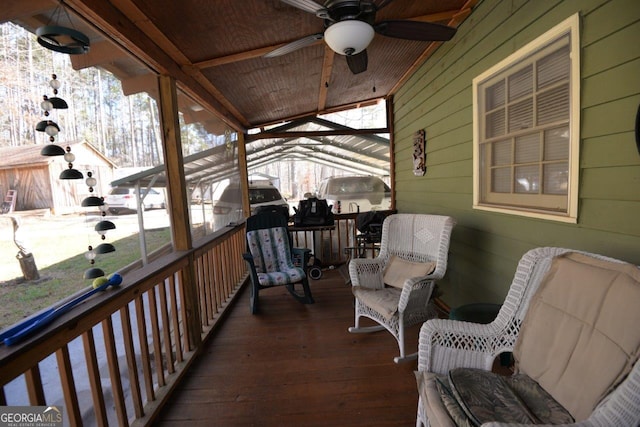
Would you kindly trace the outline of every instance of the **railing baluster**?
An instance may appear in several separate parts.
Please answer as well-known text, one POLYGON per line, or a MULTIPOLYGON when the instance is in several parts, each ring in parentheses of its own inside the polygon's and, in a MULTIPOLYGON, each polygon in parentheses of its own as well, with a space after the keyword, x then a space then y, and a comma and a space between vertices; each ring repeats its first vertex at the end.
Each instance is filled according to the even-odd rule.
POLYGON ((188 323, 188 316, 186 307, 184 302, 185 298, 184 282, 183 280, 182 271, 178 271, 175 276, 177 280, 178 293, 181 303, 181 307, 180 311, 181 319, 183 327, 183 347, 186 351, 190 351, 190 341, 188 323))
POLYGON ((128 420, 124 395, 120 373, 117 350, 115 342, 114 332, 111 317, 108 317, 102 321, 103 336, 104 340, 112 391, 117 418, 120 425, 124 426, 128 425, 128 420))
POLYGON ((151 402, 155 400, 155 396, 152 373, 151 362, 147 333, 146 316, 144 308, 144 299, 143 295, 138 295, 135 300, 136 315, 138 334, 138 339, 140 348, 142 369, 145 382, 146 398, 147 402, 151 402))
MULTIPOLYGON (((228 270, 228 258, 226 255, 228 252, 228 238, 221 244, 221 255, 220 259, 221 275, 221 289, 226 297, 229 293, 228 278, 229 275, 228 270)), ((226 298, 223 296, 223 303, 225 302, 226 298)))
POLYGON ((78 402, 74 378, 69 353, 68 345, 63 345, 60 349, 56 351, 56 357, 60 379, 62 389, 65 403, 65 409, 71 426, 82 426, 82 418, 78 402))
POLYGON ((86 363, 91 390, 93 407, 95 414, 95 419, 98 426, 104 426, 108 425, 108 421, 104 398, 103 389, 100 378, 99 367, 97 359, 97 354, 93 330, 91 328, 82 334, 83 345, 86 363))
POLYGON ((179 312, 177 299, 176 292, 176 285, 175 280, 172 274, 168 279, 169 285, 170 297, 171 311, 172 315, 171 316, 173 328, 174 340, 175 347, 176 361, 179 363, 183 362, 183 355, 180 336, 180 329, 179 312))
POLYGON ((232 272, 230 283, 230 292, 233 292, 234 285, 239 280, 240 276, 239 271, 239 267, 238 269, 239 264, 236 259, 237 251, 239 246, 238 241, 233 235, 230 239, 230 268, 232 272))
POLYGON ((210 295, 211 309, 211 320, 215 317, 219 310, 219 300, 218 293, 216 288, 215 269, 216 271, 215 261, 214 250, 213 248, 209 250, 203 255, 206 257, 207 263, 209 267, 208 276, 208 290, 210 295))
POLYGON ((158 312, 155 288, 151 288, 147 293, 149 304, 149 312, 151 323, 152 338, 153 340, 152 345, 154 354, 153 357, 155 364, 156 376, 157 382, 160 387, 166 385, 165 380, 161 343, 160 330, 158 318, 158 312))
POLYGON ((42 406, 46 404, 39 367, 40 366, 36 364, 30 369, 25 372, 25 378, 29 400, 30 404, 34 406, 42 406))
POLYGON ((162 325, 162 330, 164 345, 164 349, 166 365, 166 369, 169 374, 173 374, 175 370, 171 336, 170 332, 171 326, 168 313, 169 307, 167 302, 166 287, 166 282, 162 282, 158 287, 160 300, 159 313, 161 317, 162 325))
POLYGON ((140 383, 139 379, 134 345, 131 327, 131 318, 128 304, 120 309, 120 313, 121 325, 123 333, 123 343, 126 355, 131 393, 131 397, 133 401, 133 405, 136 417, 137 418, 144 416, 144 412, 141 394, 140 383))
POLYGON ((203 286, 205 298, 207 317, 206 315, 207 322, 202 324, 209 325, 214 316, 215 308, 213 299, 212 269, 210 261, 210 251, 206 251, 201 257, 202 261, 205 266, 203 277, 203 286))
POLYGON ((208 293, 208 267, 205 261, 206 252, 203 256, 197 258, 197 264, 198 283, 200 283, 199 289, 198 289, 201 296, 201 316, 203 325, 208 325, 211 314, 210 307, 210 297, 208 293))
POLYGON ((213 247, 213 254, 214 256, 212 264, 214 268, 214 290, 216 294, 216 312, 220 311, 222 307, 223 297, 223 291, 222 293, 223 286, 222 269, 221 265, 220 246, 213 247))
MULTIPOLYGON (((195 257, 194 259, 195 279, 199 284, 203 282, 203 270, 202 261, 200 257, 195 257)), ((198 285, 198 293, 200 304, 201 304, 200 309, 201 323, 206 323, 206 311, 204 307, 204 291, 202 287, 198 285)))

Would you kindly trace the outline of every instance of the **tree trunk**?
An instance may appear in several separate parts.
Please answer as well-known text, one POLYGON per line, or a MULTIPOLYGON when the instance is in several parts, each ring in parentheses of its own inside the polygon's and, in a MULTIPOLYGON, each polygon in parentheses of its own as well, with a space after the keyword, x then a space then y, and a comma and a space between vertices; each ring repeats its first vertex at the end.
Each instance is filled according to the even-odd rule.
POLYGON ((39 272, 32 253, 26 254, 22 252, 18 252, 16 257, 20 264, 24 279, 28 281, 36 280, 40 278, 39 272))

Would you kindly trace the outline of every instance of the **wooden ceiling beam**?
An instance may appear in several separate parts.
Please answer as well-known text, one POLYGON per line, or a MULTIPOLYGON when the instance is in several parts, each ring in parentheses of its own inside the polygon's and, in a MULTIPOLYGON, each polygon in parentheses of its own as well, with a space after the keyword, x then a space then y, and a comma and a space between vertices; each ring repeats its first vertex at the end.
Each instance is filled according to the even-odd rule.
MULTIPOLYGON (((234 54, 214 58, 193 63, 196 68, 201 69, 210 68, 218 66, 260 57, 272 51, 285 45, 290 42, 280 43, 281 44, 267 46, 251 50, 239 52, 234 54)), ((412 21, 433 22, 444 21, 452 18, 459 12, 458 9, 413 17, 407 19, 412 21)), ((323 43, 322 39, 308 45, 311 46, 323 43)), ((325 61, 327 55, 325 51, 325 61)), ((294 39, 289 42, 295 41, 294 39)))
POLYGON ((385 133, 389 131, 387 128, 374 128, 370 129, 353 129, 349 130, 341 129, 317 131, 296 131, 274 132, 262 132, 258 134, 251 134, 246 136, 245 140, 248 142, 261 139, 286 138, 300 138, 305 137, 310 138, 328 136, 355 135, 365 135, 385 133))
POLYGON ((185 58, 172 43, 163 35, 157 39, 153 38, 160 31, 142 13, 131 0, 96 1, 88 0, 66 0, 66 4, 88 20, 122 47, 130 51, 134 56, 139 58, 158 73, 170 75, 180 82, 181 89, 187 91, 198 102, 214 111, 224 121, 236 130, 243 131, 249 127, 249 123, 230 102, 223 97, 219 92, 212 92, 210 82, 207 88, 202 83, 207 78, 197 78, 192 74, 185 71, 191 64, 187 61, 180 61, 185 58))
POLYGON ((231 63, 237 62, 262 56, 277 48, 284 46, 287 43, 281 43, 281 44, 264 47, 221 57, 214 58, 207 60, 197 62, 192 65, 198 69, 210 68, 231 63))
MULTIPOLYGON (((422 53, 406 71, 404 74, 389 91, 388 96, 394 95, 399 89, 417 69, 419 67, 424 63, 443 42, 430 42, 422 53)), ((467 0, 460 10, 454 10, 446 12, 441 12, 444 14, 450 14, 448 25, 455 28, 471 13, 473 7, 477 2, 479 0, 467 0)))
POLYGON ((45 12, 54 8, 58 5, 58 2, 54 0, 33 0, 29 1, 21 0, 3 0, 0 10, 0 23, 10 21, 15 19, 31 17, 33 15, 45 12))
POLYGON ((325 45, 324 54, 323 65, 321 75, 318 100, 318 111, 323 111, 326 107, 326 103, 327 97, 333 66, 335 56, 335 52, 327 45, 325 45))
MULTIPOLYGON (((233 54, 201 61, 194 63, 194 66, 200 69, 210 68, 218 66, 260 57, 276 49, 288 44, 288 42, 267 46, 247 51, 244 51, 233 54)), ((319 40, 307 46, 311 46, 319 44, 323 42, 323 40, 319 40)))
POLYGON ((235 107, 232 103, 228 101, 220 91, 205 77, 200 72, 182 52, 167 38, 131 0, 113 0, 113 2, 119 10, 123 12, 130 20, 165 51, 177 64, 181 64, 182 71, 193 78, 210 93, 235 117, 239 119, 245 128, 249 126, 249 123, 235 107))
POLYGON ((359 108, 373 105, 384 99, 381 95, 380 97, 340 105, 322 110, 318 111, 312 111, 303 113, 283 119, 267 122, 255 124, 252 128, 259 128, 263 129, 269 126, 310 116, 315 116, 338 112, 350 109, 359 108))

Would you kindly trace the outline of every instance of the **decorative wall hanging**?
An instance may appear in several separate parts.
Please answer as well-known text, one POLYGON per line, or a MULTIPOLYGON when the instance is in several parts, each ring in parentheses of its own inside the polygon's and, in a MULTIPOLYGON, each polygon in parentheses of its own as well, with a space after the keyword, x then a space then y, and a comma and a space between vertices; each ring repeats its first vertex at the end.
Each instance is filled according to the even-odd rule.
POLYGON ((419 176, 423 176, 426 171, 426 163, 425 130, 419 130, 414 134, 413 147, 414 147, 413 154, 413 165, 414 175, 419 176))

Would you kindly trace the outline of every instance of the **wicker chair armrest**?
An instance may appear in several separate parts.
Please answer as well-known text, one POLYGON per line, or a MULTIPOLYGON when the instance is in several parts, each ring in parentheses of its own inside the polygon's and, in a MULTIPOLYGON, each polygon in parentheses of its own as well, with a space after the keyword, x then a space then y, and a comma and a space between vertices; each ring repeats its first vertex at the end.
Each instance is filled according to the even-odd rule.
POLYGON ((445 374, 451 369, 458 367, 476 368, 490 370, 497 355, 503 352, 512 350, 515 343, 516 336, 505 331, 510 330, 499 325, 497 321, 487 324, 482 324, 446 319, 431 319, 422 325, 419 338, 419 355, 418 370, 445 374))
POLYGON ((349 264, 349 273, 351 280, 352 286, 361 286, 363 287, 379 289, 384 287, 383 276, 384 265, 381 259, 356 258, 351 260, 349 264))
POLYGON ((429 301, 435 285, 434 281, 428 278, 430 276, 422 276, 420 277, 416 277, 405 280, 399 302, 398 307, 398 312, 404 312, 408 309, 411 310, 410 305, 418 309, 424 309, 429 301))

